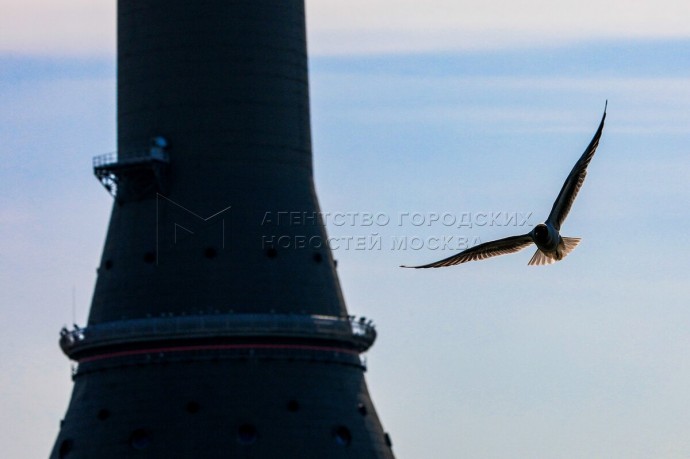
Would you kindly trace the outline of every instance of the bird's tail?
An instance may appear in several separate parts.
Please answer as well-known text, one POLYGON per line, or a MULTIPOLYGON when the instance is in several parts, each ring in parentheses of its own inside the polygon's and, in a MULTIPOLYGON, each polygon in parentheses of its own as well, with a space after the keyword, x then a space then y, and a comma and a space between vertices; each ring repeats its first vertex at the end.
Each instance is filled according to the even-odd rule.
POLYGON ((582 238, 572 237, 563 237, 557 249, 558 259, 562 259, 575 249, 580 242, 582 238))
POLYGON ((562 237, 558 247, 555 252, 546 254, 539 249, 538 248, 528 264, 533 266, 536 265, 549 265, 566 257, 570 252, 574 250, 580 242, 581 238, 567 237, 562 237))
POLYGON ((554 258, 549 256, 538 248, 537 249, 533 256, 527 265, 534 266, 538 266, 551 264, 558 260, 554 258))

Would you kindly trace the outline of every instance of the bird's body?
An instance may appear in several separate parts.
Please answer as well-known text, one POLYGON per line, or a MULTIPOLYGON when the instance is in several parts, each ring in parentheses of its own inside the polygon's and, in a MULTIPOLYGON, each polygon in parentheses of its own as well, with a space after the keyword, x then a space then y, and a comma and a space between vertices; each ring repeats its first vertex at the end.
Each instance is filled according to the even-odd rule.
POLYGON ((534 243, 538 247, 528 265, 544 265, 553 263, 562 259, 570 253, 580 242, 580 238, 564 237, 560 235, 560 228, 568 214, 586 176, 587 168, 598 146, 603 129, 606 116, 606 106, 600 124, 592 140, 571 171, 563 185, 559 194, 546 221, 537 225, 527 234, 505 238, 477 245, 445 259, 425 265, 410 267, 414 268, 431 268, 444 267, 519 251, 534 243))
POLYGON ((558 231, 547 221, 536 226, 529 234, 536 246, 537 250, 528 265, 543 265, 553 263, 562 259, 572 251, 580 243, 580 238, 566 237, 562 237, 558 231))

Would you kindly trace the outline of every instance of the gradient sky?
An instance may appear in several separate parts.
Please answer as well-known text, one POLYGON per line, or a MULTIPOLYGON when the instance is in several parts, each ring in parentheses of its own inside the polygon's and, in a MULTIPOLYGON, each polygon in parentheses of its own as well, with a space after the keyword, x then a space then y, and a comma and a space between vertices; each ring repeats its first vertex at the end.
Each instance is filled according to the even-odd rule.
MULTIPOLYGON (((690 246, 687 242, 690 196, 690 8, 685 1, 567 1, 362 1, 308 0, 312 124, 317 189, 323 212, 350 214, 357 221, 328 226, 329 235, 341 241, 334 253, 350 313, 374 318, 380 335, 368 358, 367 380, 385 429, 390 432, 397 458, 687 458, 690 454, 690 246), (562 231, 583 238, 581 245, 564 261, 548 267, 527 267, 532 251, 440 270, 401 270, 397 265, 429 262, 453 253, 428 246, 427 241, 450 236, 476 242, 525 232, 545 218, 566 175, 593 135, 608 98, 608 122, 585 184, 562 231), (459 227, 427 222, 430 215, 478 215, 531 215, 526 226, 505 223, 459 227), (381 238, 374 250, 346 249, 343 240, 381 238), (389 225, 363 226, 364 213, 390 217, 389 225), (426 241, 419 250, 394 246, 402 238, 426 241)), ((0 439, 5 457, 47 457, 71 394, 70 365, 57 346, 58 330, 65 324, 85 322, 112 201, 91 174, 90 157, 115 150, 115 1, 0 0, 0 319, 3 326, 0 350, 0 439)))

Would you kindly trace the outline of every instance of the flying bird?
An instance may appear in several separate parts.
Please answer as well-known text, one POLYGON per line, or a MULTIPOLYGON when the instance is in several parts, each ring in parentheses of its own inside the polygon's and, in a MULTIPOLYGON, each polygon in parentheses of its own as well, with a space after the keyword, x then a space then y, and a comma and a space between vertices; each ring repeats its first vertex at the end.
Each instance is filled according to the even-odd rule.
POLYGON ((434 268, 451 266, 471 261, 484 259, 500 255, 518 252, 534 243, 538 247, 528 265, 547 265, 563 259, 579 244, 580 238, 560 236, 560 230, 585 179, 588 166, 599 144, 606 116, 607 102, 599 126, 590 143, 574 166, 564 183, 554 203, 550 213, 546 221, 537 225, 527 234, 505 238, 480 244, 447 258, 428 264, 417 266, 400 266, 407 268, 434 268))

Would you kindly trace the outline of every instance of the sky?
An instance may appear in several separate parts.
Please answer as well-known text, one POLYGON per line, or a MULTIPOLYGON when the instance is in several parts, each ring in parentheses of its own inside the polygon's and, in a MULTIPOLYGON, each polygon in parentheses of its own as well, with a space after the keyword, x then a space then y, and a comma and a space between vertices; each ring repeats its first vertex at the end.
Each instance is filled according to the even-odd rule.
MULTIPOLYGON (((307 1, 311 110, 316 184, 322 211, 346 216, 327 225, 349 312, 374 319, 379 335, 368 355, 367 383, 397 458, 687 458, 690 454, 690 307, 690 245, 686 242, 690 193, 690 7, 684 1, 463 1, 307 1), (448 256, 463 245, 524 233, 545 218, 565 177, 595 132, 607 99, 607 124, 583 188, 563 228, 563 235, 583 237, 581 245, 563 261, 548 267, 527 267, 532 251, 438 270, 402 270, 398 265, 426 263, 448 256)), ((115 3, 79 0, 0 0, 0 324, 0 440, 7 457, 47 457, 71 396, 70 364, 57 346, 61 326, 86 320, 112 199, 92 176, 90 157, 115 150, 115 3)))

